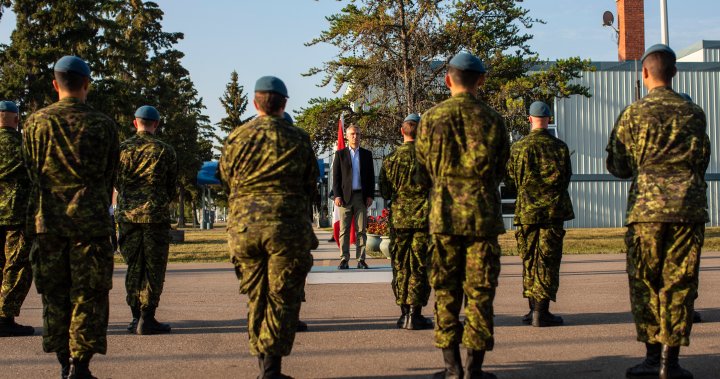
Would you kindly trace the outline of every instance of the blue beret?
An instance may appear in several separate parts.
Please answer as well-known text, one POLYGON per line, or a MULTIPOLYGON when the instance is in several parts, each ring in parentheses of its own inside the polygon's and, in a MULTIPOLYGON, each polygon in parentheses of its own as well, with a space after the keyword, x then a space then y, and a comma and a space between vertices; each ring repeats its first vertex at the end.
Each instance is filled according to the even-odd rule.
POLYGON ((477 57, 473 55, 466 52, 460 52, 453 57, 449 62, 449 66, 453 67, 460 70, 467 71, 473 71, 481 73, 487 72, 481 60, 477 57))
POLYGON ((692 102, 693 101, 691 97, 692 96, 690 96, 686 93, 679 93, 680 96, 686 100, 690 102, 692 102))
POLYGON ((407 122, 410 121, 418 123, 420 122, 420 115, 416 114, 417 113, 413 113, 411 114, 410 114, 405 118, 403 122, 407 122))
POLYGON ((642 62, 650 55, 654 53, 661 53, 659 52, 667 53, 672 56, 674 62, 676 59, 676 55, 674 51, 668 46, 664 44, 655 44, 647 49, 643 55, 641 59, 641 63, 642 62))
POLYGON ((293 120, 291 116, 288 112, 284 112, 283 117, 283 118, 291 124, 293 124, 293 120))
POLYGON ((160 115, 158 111, 154 106, 144 105, 137 109, 134 115, 136 119, 137 118, 154 121, 160 121, 160 115))
POLYGON ((11 101, 0 101, 0 112, 4 112, 19 113, 19 110, 15 103, 11 101))
POLYGON ((531 105, 529 109, 529 115, 535 117, 549 117, 551 116, 550 109, 548 105, 541 101, 536 101, 531 104, 531 105))
POLYGON ((78 57, 74 56, 64 56, 56 62, 54 67, 54 71, 59 72, 70 72, 81 75, 85 77, 90 77, 91 72, 89 67, 85 61, 78 57))
POLYGON ((283 81, 276 77, 272 76, 263 76, 256 81, 254 92, 275 92, 285 97, 289 97, 287 89, 283 81))

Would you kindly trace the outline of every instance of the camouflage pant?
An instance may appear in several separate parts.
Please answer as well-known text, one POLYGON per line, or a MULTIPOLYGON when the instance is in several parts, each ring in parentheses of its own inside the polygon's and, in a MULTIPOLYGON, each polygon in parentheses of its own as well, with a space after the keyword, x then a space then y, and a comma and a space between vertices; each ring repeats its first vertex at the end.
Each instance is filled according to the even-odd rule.
POLYGON ((501 251, 496 237, 476 237, 441 235, 434 234, 433 239, 434 245, 433 249, 430 282, 435 291, 436 302, 435 307, 435 345, 439 348, 445 348, 462 343, 467 349, 482 350, 492 350, 494 345, 493 330, 493 302, 500 272, 500 259, 501 251), (465 326, 461 325, 459 315, 463 302, 465 296, 465 326))
POLYGON ((248 294, 248 328, 251 354, 255 355, 264 354, 278 356, 288 356, 292 349, 301 305, 304 295, 304 285, 306 277, 312 266, 313 260, 310 250, 317 246, 317 240, 309 224, 298 225, 239 227, 229 228, 229 245, 230 253, 240 284, 240 293, 248 294))
POLYGON ((125 281, 125 285, 127 293, 127 304, 131 307, 137 307, 143 310, 154 309, 158 307, 165 279, 168 257, 170 239, 169 234, 169 223, 149 223, 145 224, 127 223, 119 223, 119 245, 121 253, 128 266, 125 281))
POLYGON ((429 236, 427 230, 413 229, 393 229, 393 242, 391 246, 391 252, 393 271, 393 278, 392 285, 397 305, 426 305, 430 295, 430 288, 428 279, 429 249, 429 236))
POLYGON ((86 239, 73 239, 66 237, 47 234, 39 234, 34 241, 31 250, 31 258, 37 291, 42 295, 43 309, 43 348, 45 352, 69 352, 73 358, 88 359, 95 353, 105 354, 107 347, 107 333, 109 305, 108 293, 112 287, 113 261, 113 253, 109 236, 86 239))
POLYGON ((692 324, 692 315, 698 287, 698 275, 701 249, 704 241, 704 224, 640 223, 629 224, 625 239, 627 250, 627 270, 629 278, 631 305, 637 332, 637 339, 642 342, 657 343, 673 346, 688 346, 692 324))
POLYGON ((563 249, 563 240, 565 233, 562 224, 531 224, 518 226, 515 235, 519 254, 523 261, 523 296, 537 300, 549 299, 555 301, 559 285, 560 273, 560 267, 563 249))
POLYGON ((13 226, 0 226, 0 244, 3 248, 3 254, 0 254, 0 283, 2 284, 0 288, 0 317, 15 317, 19 316, 21 307, 30 289, 32 281, 32 272, 29 257, 30 247, 25 238, 23 226, 19 225, 13 226))

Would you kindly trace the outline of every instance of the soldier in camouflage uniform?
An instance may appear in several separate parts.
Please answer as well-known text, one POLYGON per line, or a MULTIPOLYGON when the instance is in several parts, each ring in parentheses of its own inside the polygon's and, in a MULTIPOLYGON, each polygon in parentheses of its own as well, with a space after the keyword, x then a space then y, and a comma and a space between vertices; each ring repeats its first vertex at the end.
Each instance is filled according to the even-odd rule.
POLYGON ((677 73, 675 53, 666 45, 659 44, 650 47, 642 58, 643 81, 649 92, 645 97, 626 108, 619 116, 612 131, 607 148, 607 168, 614 175, 621 178, 632 178, 625 223, 628 229, 625 237, 631 304, 638 340, 646 344, 646 358, 642 363, 627 370, 626 377, 692 378, 692 374, 678 365, 679 347, 689 345, 694 301, 697 293, 700 254, 704 239, 704 224, 708 221, 705 174, 710 159, 710 144, 706 129, 706 116, 701 108, 683 98, 671 88, 671 79, 677 73))
POLYGON ((514 223, 518 227, 515 234, 519 254, 523 261, 523 296, 529 300, 530 312, 522 320, 536 327, 562 325, 563 321, 561 317, 549 313, 549 300, 555 301, 559 283, 560 266, 564 234, 563 222, 574 218, 573 208, 567 191, 572 173, 569 150, 566 144, 546 131, 551 113, 548 105, 540 101, 532 103, 529 110, 530 134, 513 144, 507 166, 506 186, 510 191, 517 192, 514 223))
POLYGON ((21 133, 17 131, 19 119, 17 106, 11 101, 0 101, 0 247, 3 251, 0 255, 0 337, 34 335, 34 327, 20 325, 15 322, 15 317, 19 316, 22 304, 31 286, 32 274, 29 256, 30 246, 25 239, 25 216, 29 183, 25 166, 22 159, 21 146, 22 138, 21 133))
POLYGON ((442 349, 446 369, 438 375, 448 378, 461 378, 463 374, 459 347, 460 341, 468 349, 465 370, 465 378, 495 378, 492 374, 481 371, 485 352, 493 349, 493 302, 498 281, 501 252, 497 236, 505 231, 501 215, 499 185, 504 177, 509 151, 509 137, 501 116, 478 98, 478 88, 485 81, 485 68, 478 58, 467 53, 460 53, 451 59, 445 81, 453 96, 427 111, 420 122, 416 143, 416 155, 420 175, 430 181, 429 212, 429 226, 433 239, 433 248, 430 281, 435 291, 435 345, 442 349), (465 302, 465 324, 461 324, 458 316, 465 302))
POLYGON ((425 183, 417 183, 415 151, 415 135, 420 116, 414 113, 406 117, 400 130, 405 142, 385 158, 379 176, 379 184, 381 195, 391 203, 390 223, 394 239, 391 248, 393 272, 392 285, 397 304, 401 309, 401 316, 397 323, 398 327, 413 330, 431 328, 433 323, 422 316, 422 307, 427 305, 430 293, 427 269, 429 262, 429 240, 427 215, 428 205, 428 189, 425 183))
POLYGON ((146 105, 136 109, 134 124, 137 130, 136 135, 121 143, 120 148, 120 162, 116 185, 118 191, 116 219, 118 223, 119 235, 118 243, 123 257, 128 266, 125 283, 127 294, 127 302, 131 309, 132 319, 128 327, 128 332, 140 334, 150 334, 169 333, 171 329, 169 324, 160 323, 154 318, 163 288, 168 258, 170 221, 169 204, 175 197, 177 188, 178 164, 174 149, 166 143, 158 139, 155 135, 160 123, 160 114, 154 107, 146 105))
POLYGON ((240 284, 240 292, 249 297, 248 327, 251 353, 259 358, 260 378, 288 378, 280 372, 282 357, 290 354, 294 341, 304 289, 305 279, 314 262, 310 250, 317 247, 318 241, 313 232, 309 212, 315 189, 315 182, 319 174, 317 162, 308 134, 284 120, 283 114, 288 95, 284 83, 276 77, 266 76, 256 81, 254 103, 259 115, 255 119, 238 127, 228 136, 219 165, 220 178, 229 196, 228 236, 230 253, 240 284))
POLYGON ((31 183, 28 211, 28 228, 35 237, 31 251, 31 259, 36 288, 42 296, 44 325, 43 332, 43 348, 45 352, 55 352, 62 367, 63 376, 74 378, 93 378, 88 367, 93 354, 106 354, 109 301, 108 294, 112 286, 113 254, 110 238, 113 228, 108 215, 119 156, 118 128, 114 121, 85 103, 90 84, 90 68, 79 57, 65 56, 56 62, 54 86, 59 95, 59 101, 32 114, 25 124, 23 152, 31 183))

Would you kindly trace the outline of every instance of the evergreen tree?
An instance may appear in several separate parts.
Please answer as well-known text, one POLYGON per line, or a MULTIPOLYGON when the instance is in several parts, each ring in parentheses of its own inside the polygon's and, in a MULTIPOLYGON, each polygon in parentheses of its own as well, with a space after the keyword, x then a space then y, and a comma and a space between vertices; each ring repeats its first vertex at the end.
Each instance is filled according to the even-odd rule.
POLYGON ((319 149, 331 149, 337 138, 338 110, 346 110, 346 122, 353 122, 362 127, 365 139, 370 145, 382 146, 401 142, 396 128, 409 112, 423 112, 449 95, 443 81, 448 61, 459 51, 468 51, 480 57, 491 70, 479 96, 505 116, 509 128, 523 133, 526 122, 517 118, 534 99, 546 100, 578 94, 589 96, 587 88, 569 83, 584 69, 590 69, 589 61, 574 58, 557 61, 553 66, 541 61, 528 45, 533 35, 521 32, 521 28, 531 29, 534 24, 542 21, 528 16, 528 11, 519 6, 520 0, 353 0, 338 13, 327 17, 329 28, 306 45, 310 46, 326 42, 339 50, 336 58, 308 71, 305 75, 324 74, 320 86, 332 85, 336 92, 346 91, 339 99, 313 99, 298 119, 298 125, 306 129, 319 149), (544 64, 543 70, 531 72, 544 64))
MULTIPOLYGON (((214 133, 207 116, 203 114, 205 108, 186 69, 181 64, 183 53, 172 48, 183 37, 182 33, 169 33, 162 30, 163 12, 155 2, 136 0, 110 0, 101 2, 86 0, 62 1, 34 0, 0 0, 0 12, 10 5, 18 19, 9 45, 0 46, 0 97, 15 100, 26 115, 55 101, 57 97, 50 84, 53 77, 52 66, 61 56, 69 54, 78 55, 88 62, 93 72, 93 89, 88 100, 92 105, 118 121, 122 138, 133 134, 132 121, 135 109, 144 103, 156 106, 162 115, 160 136, 176 148, 180 169, 180 193, 183 198, 189 192, 191 202, 196 198, 195 176, 203 161, 211 159, 214 133)), ((184 198, 178 205, 185 206, 184 198)))
POLYGON ((239 84, 238 73, 234 70, 231 74, 230 82, 226 85, 226 89, 223 95, 219 100, 225 110, 226 116, 219 121, 216 125, 224 135, 216 137, 219 146, 218 150, 221 150, 229 134, 237 127, 251 120, 254 116, 243 119, 242 115, 246 112, 248 104, 248 96, 244 91, 244 87, 239 84))

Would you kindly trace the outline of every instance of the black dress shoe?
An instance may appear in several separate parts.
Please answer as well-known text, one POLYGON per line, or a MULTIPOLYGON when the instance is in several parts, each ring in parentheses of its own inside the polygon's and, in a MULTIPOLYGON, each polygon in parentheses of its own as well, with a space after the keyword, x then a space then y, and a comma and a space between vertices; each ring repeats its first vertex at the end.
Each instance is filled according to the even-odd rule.
POLYGON ((360 260, 359 262, 358 260, 357 267, 359 269, 369 269, 369 267, 365 262, 364 260, 360 260))
POLYGON ((349 269, 349 266, 347 261, 345 260, 341 260, 340 264, 338 265, 338 269, 343 270, 349 269))

